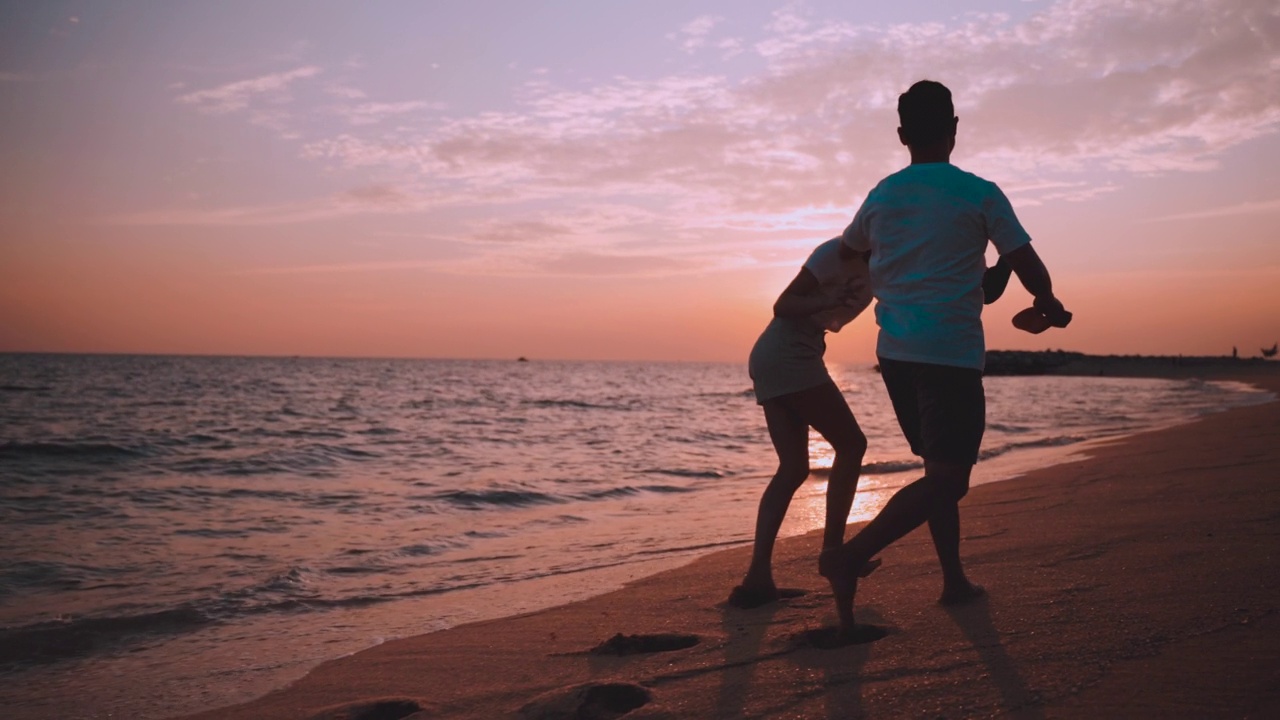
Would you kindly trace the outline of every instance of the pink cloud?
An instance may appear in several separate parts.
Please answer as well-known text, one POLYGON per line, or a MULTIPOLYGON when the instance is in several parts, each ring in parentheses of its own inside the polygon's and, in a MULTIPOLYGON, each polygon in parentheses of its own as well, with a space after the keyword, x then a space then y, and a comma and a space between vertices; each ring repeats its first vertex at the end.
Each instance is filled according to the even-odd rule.
MULTIPOLYGON (((1280 130, 1280 47, 1280 19, 1266 0, 1156 1, 1124 4, 1098 0, 1062 0, 1021 23, 999 15, 969 15, 956 22, 870 26, 817 19, 791 5, 776 13, 763 38, 741 47, 753 48, 765 68, 754 76, 685 72, 647 78, 619 77, 588 87, 564 87, 548 72, 520 88, 510 110, 427 116, 430 99, 377 104, 346 90, 348 126, 337 132, 311 134, 302 145, 302 157, 344 170, 386 178, 419 209, 456 205, 488 207, 501 221, 475 223, 468 238, 491 242, 506 229, 581 227, 531 206, 634 208, 633 221, 659 236, 715 241, 715 233, 767 243, 784 234, 813 236, 819 229, 795 218, 805 207, 846 214, 877 180, 906 161, 894 134, 896 96, 915 80, 929 76, 953 87, 961 120, 958 163, 980 172, 991 170, 1025 203, 1084 200, 1121 186, 1130 175, 1205 171, 1228 149, 1280 130), (416 124, 379 121, 413 113, 416 124)), ((184 95, 182 102, 223 113, 320 71, 301 69, 184 95)), ((684 25, 671 37, 710 44, 717 19, 704 16, 684 25)), ((612 231, 593 236, 615 249, 635 240, 632 233, 612 231)))
POLYGON ((709 37, 715 26, 723 21, 723 17, 711 15, 702 15, 687 23, 678 32, 668 35, 669 39, 680 41, 683 51, 691 54, 707 45, 709 37))
POLYGON ((194 92, 183 95, 177 99, 181 103, 193 105, 205 112, 221 114, 245 109, 255 97, 277 97, 297 80, 313 77, 321 73, 321 68, 314 66, 304 66, 290 71, 266 75, 225 84, 218 87, 194 92))

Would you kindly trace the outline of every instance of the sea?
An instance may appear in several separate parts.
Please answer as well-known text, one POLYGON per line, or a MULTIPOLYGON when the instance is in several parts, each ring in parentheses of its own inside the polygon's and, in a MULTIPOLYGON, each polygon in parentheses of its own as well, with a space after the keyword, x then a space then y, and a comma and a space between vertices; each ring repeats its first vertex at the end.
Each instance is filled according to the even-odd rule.
MULTIPOLYGON (((543 608, 595 595, 709 552, 750 543, 758 497, 775 468, 775 458, 743 364, 0 354, 0 704, 5 718, 162 718, 246 701, 295 681, 317 664, 393 639, 543 608)), ((1065 459, 1097 442, 1272 398, 1253 387, 1229 382, 1073 377, 988 377, 988 425, 974 482, 995 482, 1065 459)), ((903 440, 879 377, 871 365, 830 367, 870 442, 851 520, 868 519, 922 468, 903 440)), ((782 535, 797 535, 821 526, 830 449, 815 433, 809 443, 814 474, 794 500, 782 535)))

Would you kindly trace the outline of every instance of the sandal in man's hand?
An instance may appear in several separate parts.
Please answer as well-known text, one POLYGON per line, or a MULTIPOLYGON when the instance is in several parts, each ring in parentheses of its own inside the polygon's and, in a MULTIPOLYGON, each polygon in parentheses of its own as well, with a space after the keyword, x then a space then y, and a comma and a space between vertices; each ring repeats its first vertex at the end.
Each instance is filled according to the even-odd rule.
POLYGON ((1063 307, 1062 303, 1053 296, 1036 298, 1033 306, 1017 313, 1012 320, 1014 326, 1021 330, 1034 334, 1040 334, 1051 327, 1064 328, 1071 322, 1073 315, 1063 307))

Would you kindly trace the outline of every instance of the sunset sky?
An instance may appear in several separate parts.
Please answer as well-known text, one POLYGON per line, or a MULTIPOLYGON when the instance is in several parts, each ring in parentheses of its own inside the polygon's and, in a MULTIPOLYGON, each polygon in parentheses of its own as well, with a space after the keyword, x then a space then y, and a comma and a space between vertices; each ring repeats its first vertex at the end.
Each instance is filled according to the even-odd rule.
MULTIPOLYGON (((1019 287, 985 314, 990 348, 1060 348, 1100 353, 1255 354, 1280 339, 1280 12, 1275 0, 992 0, 853 3, 846 0, 446 1, 228 0, 216 2, 42 1, 0 3, 0 351, 31 351, 744 361, 773 301, 814 245, 841 232, 871 186, 909 159, 896 138, 895 97, 918 78, 938 79, 953 88, 960 122, 954 164, 998 182, 1007 191, 1075 320, 1070 328, 1032 337, 1012 329, 1008 319, 1030 301, 1019 287)), ((873 358, 875 326, 869 314, 829 340, 829 360, 863 362, 873 358)))

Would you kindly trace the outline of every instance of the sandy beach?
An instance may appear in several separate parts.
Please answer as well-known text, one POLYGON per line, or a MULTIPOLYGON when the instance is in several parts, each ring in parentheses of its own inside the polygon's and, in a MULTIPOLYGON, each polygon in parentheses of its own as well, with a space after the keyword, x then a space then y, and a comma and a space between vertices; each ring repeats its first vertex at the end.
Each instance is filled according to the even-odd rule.
MULTIPOLYGON (((988 588, 988 599, 956 610, 936 605, 941 580, 926 531, 918 530, 883 553, 884 565, 859 587, 858 620, 887 628, 886 638, 864 645, 822 650, 821 630, 835 622, 830 593, 816 571, 816 534, 780 541, 777 566, 779 584, 806 590, 807 595, 748 612, 721 605, 746 565, 749 547, 720 552, 589 600, 542 611, 399 640, 321 665, 299 682, 244 705, 211 710, 190 718, 276 720, 299 718, 670 718, 1123 717, 1210 718, 1280 718, 1280 402, 1269 402, 1102 444, 1080 459, 1003 482, 975 487, 962 504, 964 555, 971 577, 988 588)), ((1280 393, 1280 364, 1196 368, 1199 377, 1243 380, 1280 393)))

